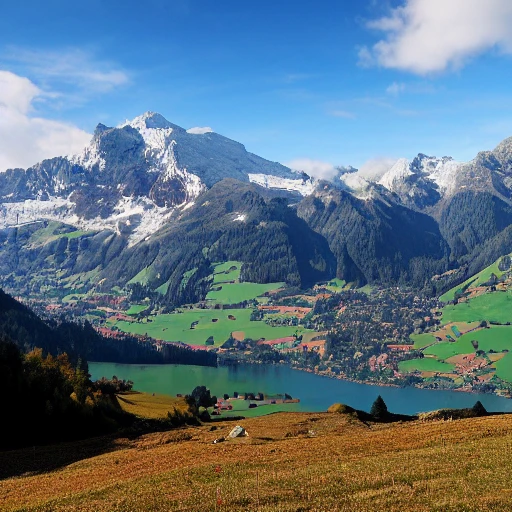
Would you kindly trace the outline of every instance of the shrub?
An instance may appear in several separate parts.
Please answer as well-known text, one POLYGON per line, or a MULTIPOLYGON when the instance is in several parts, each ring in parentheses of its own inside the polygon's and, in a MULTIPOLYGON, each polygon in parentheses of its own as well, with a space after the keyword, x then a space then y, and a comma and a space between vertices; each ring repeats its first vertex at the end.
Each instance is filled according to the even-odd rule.
POLYGON ((351 407, 347 405, 339 403, 335 403, 329 407, 327 412, 331 413, 342 414, 348 414, 354 412, 355 410, 351 407))

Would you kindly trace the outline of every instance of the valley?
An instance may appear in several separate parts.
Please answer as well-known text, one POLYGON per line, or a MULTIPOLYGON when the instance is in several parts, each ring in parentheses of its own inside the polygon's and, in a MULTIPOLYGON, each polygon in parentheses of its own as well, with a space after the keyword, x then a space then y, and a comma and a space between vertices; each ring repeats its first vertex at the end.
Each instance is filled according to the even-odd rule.
POLYGON ((152 111, 113 128, 99 124, 89 145, 80 154, 46 160, 30 168, 9 170, 0 175, 0 286, 34 310, 49 326, 76 321, 98 337, 79 344, 76 356, 99 362, 132 363, 186 362, 211 365, 276 364, 336 379, 392 386, 494 393, 510 397, 512 383, 509 369, 511 268, 509 234, 512 216, 507 174, 512 157, 512 139, 503 140, 493 151, 481 152, 467 164, 420 154, 412 160, 400 159, 379 180, 364 179, 354 167, 340 168, 332 179, 322 180, 246 152, 244 145, 212 132, 191 133, 152 111))

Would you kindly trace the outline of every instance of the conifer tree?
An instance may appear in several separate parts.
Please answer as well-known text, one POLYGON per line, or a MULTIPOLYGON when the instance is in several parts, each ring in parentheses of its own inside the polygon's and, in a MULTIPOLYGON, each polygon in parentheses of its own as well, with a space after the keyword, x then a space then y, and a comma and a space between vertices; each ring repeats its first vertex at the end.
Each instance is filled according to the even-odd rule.
POLYGON ((389 415, 388 410, 386 405, 384 401, 380 395, 379 395, 372 405, 370 412, 371 415, 376 419, 380 420, 384 419, 389 415))

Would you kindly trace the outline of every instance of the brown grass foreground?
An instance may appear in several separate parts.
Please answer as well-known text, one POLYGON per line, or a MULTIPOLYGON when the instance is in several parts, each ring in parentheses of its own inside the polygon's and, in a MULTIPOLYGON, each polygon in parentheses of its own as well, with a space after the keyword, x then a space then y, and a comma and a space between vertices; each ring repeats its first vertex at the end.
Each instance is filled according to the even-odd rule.
MULTIPOLYGON (((512 415, 506 415, 450 421, 366 424, 347 414, 279 413, 240 422, 248 431, 249 437, 213 444, 213 440, 227 434, 234 424, 227 422, 211 426, 191 427, 129 439, 105 439, 110 451, 92 457, 91 443, 102 443, 98 440, 44 448, 44 457, 59 459, 63 450, 83 451, 83 458, 76 456, 76 461, 45 473, 26 473, 18 477, 0 480, 0 509, 8 511, 191 511, 195 512, 228 511, 387 511, 512 511, 512 415)), ((34 456, 43 456, 31 449, 0 454, 0 465, 14 463, 29 466, 34 456)))

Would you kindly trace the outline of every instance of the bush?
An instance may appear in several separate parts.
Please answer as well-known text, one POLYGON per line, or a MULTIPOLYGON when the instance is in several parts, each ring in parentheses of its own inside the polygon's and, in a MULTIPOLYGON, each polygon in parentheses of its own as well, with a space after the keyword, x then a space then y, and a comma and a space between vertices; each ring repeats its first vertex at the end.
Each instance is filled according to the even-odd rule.
POLYGON ((335 403, 329 407, 327 412, 329 413, 344 414, 348 414, 354 412, 355 410, 351 407, 347 405, 339 403, 335 403))

